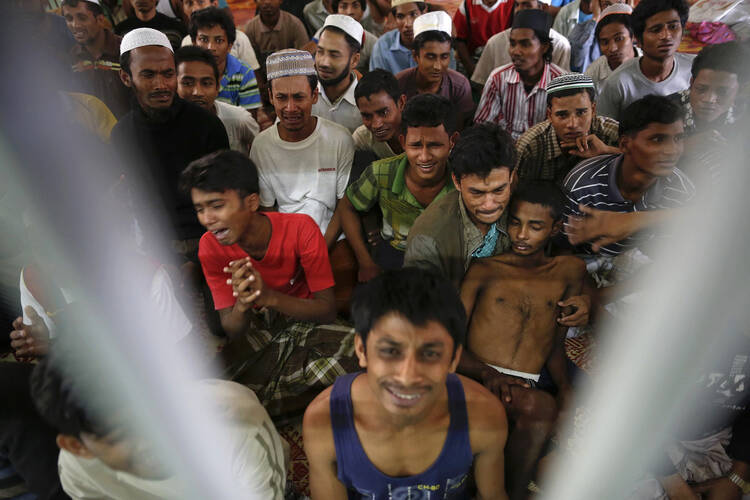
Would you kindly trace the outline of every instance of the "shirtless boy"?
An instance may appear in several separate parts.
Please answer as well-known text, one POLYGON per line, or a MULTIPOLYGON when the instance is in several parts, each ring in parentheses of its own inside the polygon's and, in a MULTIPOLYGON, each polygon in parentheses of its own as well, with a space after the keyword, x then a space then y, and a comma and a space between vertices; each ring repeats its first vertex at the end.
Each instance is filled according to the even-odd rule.
POLYGON ((414 499, 437 498, 458 499, 471 498, 468 475, 473 468, 477 499, 506 499, 503 473, 503 450, 507 435, 507 422, 503 406, 489 391, 476 382, 453 373, 460 359, 466 330, 466 317, 454 286, 446 279, 418 268, 405 268, 397 271, 388 271, 358 288, 352 301, 352 316, 356 329, 355 349, 360 365, 366 371, 344 375, 315 399, 306 410, 303 425, 305 449, 310 465, 310 486, 312 499, 414 499))
POLYGON ((506 474, 511 498, 522 498, 537 459, 558 416, 558 411, 566 407, 570 392, 564 349, 565 328, 556 322, 562 311, 559 303, 570 297, 581 294, 585 272, 584 261, 572 256, 547 257, 544 250, 551 237, 561 230, 564 198, 559 188, 549 181, 534 181, 519 187, 511 200, 508 232, 511 242, 511 252, 475 261, 469 269, 462 285, 461 297, 469 317, 467 348, 461 360, 460 371, 480 381, 501 399, 513 424, 506 451, 506 474), (549 394, 536 388, 541 370, 545 364, 557 389, 557 402, 549 394))

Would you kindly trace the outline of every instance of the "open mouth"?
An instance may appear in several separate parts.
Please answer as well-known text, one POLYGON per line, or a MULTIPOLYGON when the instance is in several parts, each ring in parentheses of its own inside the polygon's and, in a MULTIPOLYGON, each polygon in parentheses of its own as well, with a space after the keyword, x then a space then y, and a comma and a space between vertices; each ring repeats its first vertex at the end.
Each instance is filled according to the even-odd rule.
POLYGON ((429 164, 423 165, 417 164, 417 168, 421 170, 424 173, 429 173, 433 172, 436 168, 436 163, 431 163, 433 164, 429 164))
POLYGON ((211 231, 218 240, 220 240, 225 239, 229 232, 229 228, 222 228, 224 229, 219 229, 211 231))
POLYGON ((393 401, 397 406, 406 407, 410 407, 415 406, 421 399, 424 393, 418 392, 402 392, 396 389, 386 387, 386 391, 391 395, 393 401))

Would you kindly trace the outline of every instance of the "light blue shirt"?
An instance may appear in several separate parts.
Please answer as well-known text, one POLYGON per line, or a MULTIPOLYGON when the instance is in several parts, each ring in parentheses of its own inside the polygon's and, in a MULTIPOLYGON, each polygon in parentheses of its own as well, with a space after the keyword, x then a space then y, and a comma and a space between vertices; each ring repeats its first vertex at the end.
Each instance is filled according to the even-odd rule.
MULTIPOLYGON (((379 38, 375 44, 370 58, 369 71, 379 68, 389 71, 394 75, 403 70, 415 67, 416 63, 412 56, 411 50, 402 45, 400 41, 400 34, 397 28, 385 33, 379 38)), ((449 68, 455 69, 456 65, 452 50, 449 68)))

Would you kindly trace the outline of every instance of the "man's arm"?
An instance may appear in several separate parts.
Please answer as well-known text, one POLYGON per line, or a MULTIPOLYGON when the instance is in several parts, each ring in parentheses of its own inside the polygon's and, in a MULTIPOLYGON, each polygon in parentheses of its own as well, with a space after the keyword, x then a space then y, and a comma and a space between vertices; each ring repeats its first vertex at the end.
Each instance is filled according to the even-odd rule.
POLYGON ((347 499, 347 492, 345 486, 337 479, 336 455, 330 413, 330 387, 315 398, 305 411, 303 422, 303 436, 304 450, 309 462, 309 477, 311 497, 314 500, 322 499, 343 500, 347 499))
POLYGON ((337 208, 340 213, 340 217, 341 225, 348 241, 351 246, 359 265, 358 280, 364 282, 374 277, 380 273, 380 268, 374 261, 370 255, 362 234, 362 226, 359 214, 350 201, 347 194, 340 201, 337 208))
POLYGON ((334 213, 326 229, 324 236, 327 248, 330 250, 336 242, 342 231, 341 218, 341 212, 339 207, 343 201, 338 200, 334 213))
POLYGON ((455 39, 455 48, 458 54, 460 60, 466 70, 466 74, 471 75, 473 74, 475 68, 475 64, 472 56, 469 50, 468 43, 466 40, 460 39, 455 39))
POLYGON ((602 247, 622 240, 641 230, 669 223, 679 214, 679 209, 668 209, 623 213, 604 211, 580 204, 578 208, 582 216, 570 216, 566 225, 566 233, 571 244, 576 245, 587 242, 591 243, 592 249, 595 253, 602 247))
POLYGON ((485 389, 471 380, 462 379, 467 397, 467 406, 469 422, 471 447, 475 457, 473 467, 477 490, 476 500, 507 500, 504 481, 504 450, 507 439, 508 429, 506 413, 502 404, 485 389))

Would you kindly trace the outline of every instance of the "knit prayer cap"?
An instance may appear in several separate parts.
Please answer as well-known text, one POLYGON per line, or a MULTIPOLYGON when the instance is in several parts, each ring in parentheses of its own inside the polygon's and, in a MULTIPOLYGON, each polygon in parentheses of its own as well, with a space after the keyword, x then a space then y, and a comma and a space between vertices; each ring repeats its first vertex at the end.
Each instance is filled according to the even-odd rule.
POLYGON ((356 41, 363 45, 364 37, 364 30, 361 24, 353 18, 347 15, 335 14, 327 15, 323 28, 330 26, 332 26, 340 29, 350 36, 356 41))
POLYGON ((614 14, 627 15, 632 14, 632 7, 624 3, 617 3, 609 6, 602 11, 597 22, 598 25, 606 16, 614 14))
POLYGON ((173 52, 173 49, 166 35, 160 31, 150 28, 139 28, 131 31, 123 36, 120 46, 120 55, 121 55, 134 49, 146 46, 161 46, 166 48, 173 52))
POLYGON ((579 73, 569 73, 556 77, 548 83, 546 90, 548 96, 558 92, 560 92, 571 89, 577 89, 594 88, 594 82, 589 76, 579 73))
POLYGON ((413 26, 414 36, 415 38, 420 34, 427 31, 441 31, 448 34, 450 36, 452 33, 452 19, 445 11, 435 11, 419 15, 414 21, 413 26))
POLYGON ((316 75, 313 57, 309 52, 295 49, 287 49, 273 53, 266 58, 267 81, 282 77, 291 76, 299 76, 316 75))
POLYGON ((543 11, 538 9, 529 9, 525 10, 522 10, 515 14, 512 26, 512 28, 526 28, 534 30, 536 32, 543 33, 549 36, 550 20, 549 16, 543 11))

